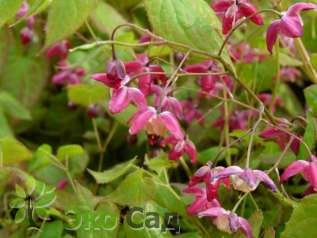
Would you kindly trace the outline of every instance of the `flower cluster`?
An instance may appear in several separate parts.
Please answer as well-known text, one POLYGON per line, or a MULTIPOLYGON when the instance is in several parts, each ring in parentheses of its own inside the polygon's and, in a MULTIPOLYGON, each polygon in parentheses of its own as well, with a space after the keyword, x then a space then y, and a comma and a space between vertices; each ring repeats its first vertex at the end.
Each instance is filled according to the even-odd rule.
POLYGON ((173 96, 168 83, 168 78, 163 69, 160 65, 152 64, 146 55, 138 55, 135 61, 123 62, 119 60, 113 60, 108 63, 106 73, 99 73, 92 76, 93 79, 102 83, 112 89, 111 98, 109 102, 109 110, 113 115, 121 112, 127 108, 130 104, 136 105, 136 111, 133 116, 129 119, 130 128, 128 132, 132 135, 137 135, 143 128, 149 136, 156 136, 163 138, 160 144, 163 147, 170 145, 171 149, 169 156, 170 159, 175 160, 187 153, 193 164, 197 159, 197 154, 195 146, 184 132, 180 125, 179 120, 184 120, 183 106, 181 102, 173 96))
MULTIPOLYGON (((34 37, 34 29, 35 17, 33 16, 29 16, 31 17, 26 17, 26 25, 20 32, 20 39, 22 44, 25 45, 31 43, 34 37)), ((22 18, 26 16, 28 11, 29 11, 29 6, 27 2, 25 0, 22 4, 22 5, 16 15, 18 19, 19 18, 22 18)))
POLYGON ((48 59, 56 58, 58 60, 57 65, 58 71, 52 78, 52 83, 56 85, 61 85, 76 84, 80 83, 82 77, 84 77, 86 73, 84 69, 80 67, 73 68, 67 63, 68 52, 70 45, 67 41, 63 41, 59 43, 57 43, 52 46, 47 50, 46 55, 48 59))
POLYGON ((252 238, 253 236, 251 228, 247 220, 241 217, 237 216, 234 212, 223 209, 219 201, 218 202, 217 194, 219 187, 223 184, 229 189, 231 186, 236 190, 247 193, 255 190, 262 181, 263 183, 274 192, 276 191, 276 187, 274 183, 267 174, 259 170, 243 169, 237 166, 231 166, 226 168, 220 167, 210 168, 212 167, 208 164, 199 169, 191 179, 188 186, 184 191, 195 196, 194 202, 188 206, 187 210, 189 214, 201 217, 210 217, 214 225, 221 230, 231 234, 240 230, 246 234, 248 238, 252 238), (203 183, 204 187, 199 185, 203 183))

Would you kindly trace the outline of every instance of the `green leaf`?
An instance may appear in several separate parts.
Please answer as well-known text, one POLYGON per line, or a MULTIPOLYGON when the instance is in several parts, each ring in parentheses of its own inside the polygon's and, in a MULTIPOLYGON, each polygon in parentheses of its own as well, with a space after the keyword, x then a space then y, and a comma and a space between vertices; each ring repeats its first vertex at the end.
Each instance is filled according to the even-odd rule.
POLYGON ((281 238, 315 238, 317 233, 317 215, 316 217, 317 211, 317 194, 305 197, 294 210, 289 221, 288 222, 284 231, 281 236, 281 238))
POLYGON ((0 0, 0 27, 9 20, 14 17, 17 12, 22 4, 23 0, 0 0))
POLYGON ((51 146, 47 144, 43 144, 38 148, 34 154, 32 161, 30 162, 29 169, 30 172, 37 170, 46 165, 50 162, 52 154, 52 148, 51 146))
MULTIPOLYGON (((317 122, 315 118, 310 114, 312 113, 307 113, 307 124, 304 135, 303 139, 310 149, 312 150, 315 148, 317 139, 317 122)), ((299 153, 297 157, 297 160, 307 160, 309 156, 309 152, 307 150, 306 146, 301 143, 299 153)))
MULTIPOLYGON (((206 2, 202 0, 184 0, 180 1, 170 0, 144 0, 145 5, 149 19, 156 34, 168 40, 184 44, 195 49, 201 50, 213 54, 217 54, 222 44, 223 40, 220 23, 217 17, 206 2)), ((229 56, 225 49, 223 56, 226 63, 231 66, 231 69, 234 70, 229 56)))
POLYGON ((48 222, 44 223, 44 224, 43 228, 40 229, 38 238, 61 238, 62 236, 63 229, 63 225, 62 221, 58 220, 53 222, 48 222))
POLYGON ((261 227, 264 219, 263 214, 261 210, 258 210, 254 212, 249 219, 249 221, 252 227, 252 231, 255 238, 260 237, 261 227))
POLYGON ((0 110, 0 138, 10 137, 14 137, 14 133, 13 133, 6 116, 3 111, 4 110, 0 110))
POLYGON ((54 0, 29 0, 29 10, 27 14, 28 16, 32 16, 37 14, 45 10, 54 0))
POLYGON ((25 146, 15 139, 13 138, 2 138, 4 139, 0 139, 0 153, 1 151, 0 163, 2 162, 5 164, 12 164, 31 159, 32 155, 32 154, 25 146))
POLYGON ((110 169, 103 172, 96 172, 88 169, 88 171, 95 179, 98 184, 105 184, 111 182, 127 173, 134 165, 136 161, 136 159, 133 159, 129 161, 121 164, 119 164, 110 169))
POLYGON ((29 111, 17 100, 10 94, 7 92, 3 91, 1 92, 0 93, 0 106, 3 110, 6 114, 7 113, 14 118, 19 119, 29 120, 31 119, 31 115, 29 111))
POLYGON ((317 99, 316 101, 317 95, 317 85, 312 85, 304 90, 305 97, 308 105, 311 109, 313 113, 314 116, 317 116, 317 99))
POLYGON ((58 148, 57 154, 57 158, 60 160, 71 159, 71 158, 79 155, 83 155, 85 152, 83 148, 79 145, 66 145, 58 148))
MULTIPOLYGON (((101 32, 111 35, 113 30, 119 25, 126 23, 126 21, 122 15, 114 8, 108 4, 103 2, 100 2, 97 7, 91 15, 90 18, 94 26, 101 32)), ((117 33, 122 32, 121 30, 117 33)))
POLYGON ((90 106, 88 105, 99 103, 107 99, 107 88, 102 85, 98 83, 99 84, 81 84, 73 85, 68 87, 68 97, 70 101, 76 104, 84 106, 90 106))
POLYGON ((160 172, 163 169, 175 168, 177 167, 177 163, 168 159, 167 156, 159 156, 154 158, 148 159, 150 158, 146 157, 145 162, 144 164, 150 169, 154 171, 160 172))
POLYGON ((111 193, 108 197, 109 200, 123 206, 142 206, 148 199, 148 197, 146 193, 147 189, 147 185, 145 184, 144 177, 144 171, 140 169, 128 175, 114 192, 111 193))
POLYGON ((80 26, 84 23, 90 14, 94 9, 97 3, 97 0, 54 0, 51 5, 49 10, 47 23, 46 27, 47 29, 46 36, 46 40, 45 47, 52 45, 52 44, 64 39, 76 32, 80 26))

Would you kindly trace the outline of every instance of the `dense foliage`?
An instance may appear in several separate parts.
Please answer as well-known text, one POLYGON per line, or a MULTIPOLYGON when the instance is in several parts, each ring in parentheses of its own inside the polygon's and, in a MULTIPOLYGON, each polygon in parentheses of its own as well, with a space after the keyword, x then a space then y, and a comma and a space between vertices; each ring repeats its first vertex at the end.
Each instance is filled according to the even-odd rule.
POLYGON ((251 0, 0 0, 0 233, 0 237, 67 238, 105 237, 114 238, 162 237, 195 238, 203 237, 294 238, 315 238, 317 234, 317 100, 317 0, 305 2, 286 0, 259 1, 251 0))

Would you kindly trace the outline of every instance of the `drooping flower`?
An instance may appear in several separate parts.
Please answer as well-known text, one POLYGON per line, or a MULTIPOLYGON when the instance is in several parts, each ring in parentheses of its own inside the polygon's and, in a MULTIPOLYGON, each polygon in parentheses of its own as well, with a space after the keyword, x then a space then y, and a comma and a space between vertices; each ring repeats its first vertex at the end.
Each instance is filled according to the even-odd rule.
POLYGON ((25 45, 29 44, 32 40, 34 36, 34 34, 33 30, 28 27, 24 27, 20 32, 20 39, 22 44, 25 45))
POLYGON ((296 155, 299 151, 300 144, 301 144, 299 139, 290 134, 284 131, 288 129, 288 126, 285 121, 281 120, 279 120, 278 127, 269 127, 260 133, 260 137, 264 139, 268 139, 272 140, 277 143, 280 147, 281 150, 284 150, 289 141, 292 140, 290 147, 296 155))
POLYGON ((203 73, 208 75, 199 76, 198 84, 201 88, 201 91, 200 96, 203 97, 211 97, 217 95, 225 89, 232 91, 233 87, 233 83, 231 79, 228 75, 216 75, 213 73, 217 73, 221 72, 221 68, 218 66, 216 62, 212 61, 204 61, 203 63, 197 64, 189 65, 184 68, 184 71, 190 73, 203 73), (210 73, 210 75, 207 74, 210 73))
POLYGON ((220 230, 228 233, 231 234, 238 232, 240 230, 249 238, 253 238, 252 228, 247 220, 243 218, 238 216, 234 213, 230 211, 228 211, 223 208, 219 206, 220 207, 212 207, 204 211, 198 213, 199 218, 200 217, 211 217, 214 225, 220 230))
POLYGON ((152 107, 146 107, 148 108, 139 109, 129 120, 130 127, 129 132, 132 135, 138 134, 144 128, 148 134, 153 135, 165 136, 167 131, 177 139, 183 139, 185 135, 178 122, 174 115, 170 111, 165 111, 158 113, 156 109, 152 107))
POLYGON ((58 57, 60 61, 61 60, 65 60, 66 59, 68 55, 68 51, 70 47, 70 46, 69 42, 65 40, 65 41, 60 42, 55 44, 49 48, 48 49, 46 52, 46 57, 50 59, 54 57, 58 57))
POLYGON ((80 83, 82 77, 84 77, 86 73, 84 69, 80 67, 72 69, 65 61, 60 61, 58 65, 60 71, 53 75, 52 79, 52 83, 56 85, 72 85, 80 83))
POLYGON ((267 31, 267 35, 266 39, 267 43, 267 47, 270 53, 272 53, 273 46, 276 42, 277 38, 279 34, 288 37, 293 38, 297 38, 302 36, 303 32, 303 22, 299 14, 302 11, 317 9, 317 5, 312 3, 296 3, 290 7, 283 15, 281 19, 273 21, 269 27, 267 31))
POLYGON ((195 196, 195 200, 187 207, 187 212, 191 215, 196 215, 210 208, 215 207, 220 207, 220 205, 217 199, 212 199, 214 200, 209 201, 207 197, 207 192, 205 188, 201 188, 197 186, 190 186, 192 187, 188 187, 182 191, 185 193, 192 194, 195 196))
POLYGON ((196 119, 201 126, 205 125, 204 124, 204 119, 205 121, 204 115, 198 108, 196 103, 193 99, 189 98, 189 99, 182 101, 181 103, 183 111, 183 118, 185 122, 189 124, 193 122, 196 119))
POLYGON ((242 43, 238 44, 231 44, 227 45, 229 46, 228 48, 231 58, 235 61, 246 63, 258 62, 262 62, 266 57, 266 55, 261 52, 257 49, 253 48, 251 48, 249 44, 245 43, 242 43))
POLYGON ((261 16, 257 14, 256 15, 257 10, 255 6, 254 6, 247 0, 220 0, 213 2, 211 6, 215 10, 216 14, 222 18, 223 26, 223 34, 227 34, 234 26, 238 20, 244 17, 251 17, 250 20, 256 24, 258 25, 262 25, 263 24, 263 20, 261 16))
POLYGON ((172 147, 171 151, 169 153, 169 159, 174 160, 176 160, 183 156, 185 154, 187 154, 191 162, 194 164, 197 162, 197 153, 196 148, 193 142, 187 138, 180 139, 175 137, 176 136, 170 136, 161 141, 161 146, 165 146, 169 143, 172 147))
POLYGON ((178 119, 183 119, 183 110, 182 105, 179 100, 171 95, 171 93, 166 93, 164 92, 165 88, 164 89, 160 86, 156 85, 153 85, 152 84, 150 93, 154 94, 154 106, 157 108, 161 108, 162 111, 170 111, 174 113, 178 119))
POLYGON ((280 71, 280 75, 281 79, 285 80, 286 81, 295 82, 297 78, 301 77, 302 76, 301 71, 294 67, 282 67, 280 71))
MULTIPOLYGON (((262 101, 264 105, 270 107, 272 103, 272 99, 273 99, 272 95, 268 93, 262 93, 258 95, 258 98, 262 101)), ((273 110, 273 113, 276 109, 276 107, 280 107, 283 106, 283 102, 281 98, 278 96, 276 96, 275 101, 273 104, 272 112, 273 110)))
POLYGON ((191 177, 189 182, 188 187, 194 187, 200 183, 204 183, 206 188, 207 197, 208 201, 212 201, 213 199, 217 199, 218 195, 218 190, 222 184, 225 185, 227 189, 230 189, 230 178, 228 178, 212 179, 215 177, 226 168, 220 166, 213 168, 211 168, 211 164, 206 164, 197 170, 195 174, 191 177))
MULTIPOLYGON (((257 115, 257 112, 253 110, 241 110, 239 111, 237 110, 233 112, 229 119, 229 129, 230 131, 239 130, 244 130, 248 128, 248 125, 249 119, 257 115)), ((222 115, 222 116, 216 120, 213 124, 213 127, 222 129, 224 127, 225 121, 223 114, 222 115)))
POLYGON ((109 102, 109 111, 114 114, 122 112, 126 108, 128 107, 130 103, 134 103, 139 109, 147 108, 147 102, 145 97, 143 93, 137 88, 128 86, 130 79, 129 75, 127 75, 125 65, 120 61, 117 60, 109 62, 107 69, 107 73, 101 73, 95 74, 91 77, 95 80, 101 82, 109 87, 113 89, 111 98, 109 102))
POLYGON ((29 3, 28 5, 27 1, 24 1, 21 6, 17 13, 16 14, 17 17, 20 18, 24 16, 25 16, 29 9, 29 3))
POLYGON ((212 178, 216 180, 230 177, 231 178, 231 182, 233 186, 235 189, 240 191, 247 192, 253 191, 257 188, 260 183, 261 182, 262 182, 268 187, 272 189, 272 191, 276 191, 276 187, 274 183, 266 173, 260 170, 244 169, 241 168, 237 166, 231 166, 226 168, 221 172, 216 175, 212 178))
POLYGON ((306 192, 306 193, 317 192, 317 157, 311 155, 310 160, 311 161, 299 160, 295 161, 288 166, 283 173, 281 177, 281 182, 285 182, 287 180, 291 177, 295 176, 297 174, 301 173, 305 179, 305 180, 309 182, 310 185, 306 192))

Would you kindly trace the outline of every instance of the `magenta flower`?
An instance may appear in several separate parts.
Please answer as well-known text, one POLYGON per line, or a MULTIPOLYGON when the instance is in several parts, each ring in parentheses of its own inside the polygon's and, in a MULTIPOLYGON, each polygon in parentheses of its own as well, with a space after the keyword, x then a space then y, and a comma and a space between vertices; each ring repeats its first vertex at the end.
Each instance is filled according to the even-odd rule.
POLYGON ((23 45, 27 45, 27 44, 31 43, 32 40, 34 36, 34 34, 33 30, 28 27, 24 27, 20 32, 20 38, 21 42, 23 45))
MULTIPOLYGON (((245 110, 237 111, 237 110, 233 112, 229 119, 229 129, 230 131, 239 130, 244 130, 248 128, 248 125, 249 119, 257 115, 257 112, 252 110, 245 110)), ((222 116, 216 120, 213 124, 213 127, 222 129, 224 127, 225 121, 225 120, 222 114, 222 116)))
POLYGON ((182 101, 181 103, 183 110, 183 117, 184 121, 188 124, 192 123, 195 119, 196 119, 202 127, 204 124, 204 119, 205 121, 204 114, 199 110, 198 109, 198 105, 195 104, 194 100, 190 98, 190 99, 182 101))
POLYGON ((250 225, 248 221, 245 219, 236 215, 236 214, 230 211, 228 211, 223 208, 219 206, 220 207, 213 207, 206 210, 198 213, 198 216, 203 217, 211 217, 213 220, 213 224, 220 230, 228 233, 231 234, 238 232, 240 230, 249 238, 253 238, 252 230, 250 225))
POLYGON ((262 62, 266 57, 266 55, 262 53, 257 49, 251 48, 249 44, 245 43, 241 43, 239 44, 230 44, 228 48, 231 58, 235 61, 246 63, 258 62, 262 62))
POLYGON ((154 106, 157 108, 161 108, 162 111, 170 111, 174 113, 178 119, 183 119, 183 110, 182 105, 177 98, 174 97, 169 95, 166 95, 166 93, 164 93, 164 89, 161 87, 153 84, 151 87, 151 93, 154 94, 154 106))
POLYGON ((127 75, 125 66, 122 62, 117 60, 118 61, 113 61, 109 62, 107 69, 107 73, 101 73, 95 74, 91 77, 95 80, 101 82, 109 87, 113 89, 111 98, 109 102, 109 111, 114 114, 121 112, 128 107, 130 103, 134 103, 138 108, 138 109, 142 109, 147 107, 147 102, 145 97, 143 93, 139 89, 132 87, 128 87, 130 80, 129 74, 127 75))
POLYGON ((212 179, 215 177, 225 169, 225 168, 220 166, 213 168, 211 168, 211 164, 208 164, 203 166, 199 169, 196 172, 191 178, 188 187, 194 187, 200 183, 202 182, 204 183, 206 187, 207 197, 208 201, 212 201, 213 199, 217 199, 218 194, 218 190, 221 185, 225 185, 227 189, 230 189, 230 179, 228 178, 212 179))
POLYGON ((20 18, 24 16, 25 16, 29 9, 29 4, 25 1, 24 1, 21 6, 17 13, 16 12, 16 16, 20 18))
POLYGON ((267 43, 267 47, 270 53, 272 53, 273 46, 276 42, 277 38, 279 34, 286 36, 286 37, 295 38, 301 37, 303 33, 303 23, 301 18, 299 14, 301 11, 317 9, 317 5, 312 3, 297 3, 293 5, 282 15, 281 19, 273 21, 269 27, 267 31, 267 35, 266 39, 267 43))
POLYGON ((193 187, 192 185, 192 187, 188 187, 182 191, 185 193, 192 194, 195 196, 195 200, 187 207, 187 212, 191 215, 196 215, 210 208, 215 207, 220 207, 220 205, 217 199, 214 199, 210 201, 207 198, 207 192, 205 188, 201 188, 197 186, 193 187))
POLYGON ((64 41, 55 44, 49 48, 46 52, 47 59, 48 58, 59 57, 60 60, 64 60, 66 59, 68 55, 68 51, 70 47, 70 45, 68 41, 64 41))
POLYGON ((286 146, 292 138, 292 140, 293 140, 290 146, 290 147, 295 154, 297 154, 299 152, 299 148, 301 143, 299 139, 297 138, 296 138, 285 131, 284 132, 283 128, 286 130, 288 127, 286 123, 281 120, 280 119, 279 126, 280 128, 273 127, 269 127, 263 131, 261 132, 260 137, 264 138, 265 139, 270 139, 274 141, 279 145, 281 150, 284 150, 286 146))
POLYGON ((77 68, 73 69, 69 68, 69 66, 66 62, 62 61, 60 61, 58 67, 59 65, 60 71, 52 76, 52 83, 56 85, 72 85, 77 84, 81 82, 81 78, 85 76, 86 72, 85 73, 85 69, 81 68, 77 68))
POLYGON ((214 2, 211 5, 213 9, 214 9, 218 16, 222 17, 223 25, 223 34, 227 34, 234 26, 238 20, 244 17, 251 17, 250 20, 256 24, 258 25, 262 25, 263 24, 263 20, 261 16, 256 14, 257 10, 252 4, 250 4, 248 0, 219 0, 214 2))
POLYGON ((260 170, 243 169, 237 166, 231 166, 226 168, 221 172, 214 176, 213 179, 221 179, 231 177, 231 182, 232 184, 235 189, 240 191, 247 192, 253 191, 257 188, 260 183, 261 182, 262 182, 268 187, 272 189, 272 191, 276 191, 276 187, 274 183, 266 173, 260 170))
POLYGON ((280 72, 280 76, 283 80, 293 82, 295 82, 297 78, 298 78, 302 76, 301 71, 296 68, 292 67, 284 67, 282 68, 281 68, 280 72))
POLYGON ((302 173, 306 181, 310 182, 310 186, 307 190, 306 193, 317 192, 317 157, 313 156, 310 159, 310 161, 306 161, 302 160, 295 161, 287 167, 281 177, 281 182, 285 182, 287 180, 291 177, 296 175, 297 174, 302 173))
POLYGON ((171 135, 180 140, 184 138, 184 133, 174 115, 170 112, 166 111, 158 113, 155 108, 151 107, 146 108, 140 109, 130 118, 129 122, 130 126, 129 133, 132 135, 138 134, 142 129, 146 130, 148 134, 152 135, 165 136, 167 130, 171 135))
MULTIPOLYGON (((198 83, 201 88, 201 93, 200 93, 202 97, 214 96, 225 89, 226 88, 231 91, 233 88, 233 83, 230 77, 226 75, 221 76, 219 75, 204 75, 200 77, 199 78, 198 83)), ((211 61, 204 61, 203 63, 197 64, 189 65, 184 68, 185 71, 189 73, 216 73, 220 72, 221 69, 219 67, 215 62, 211 61)))
MULTIPOLYGON (((258 98, 262 101, 264 105, 270 107, 272 103, 272 95, 268 93, 262 93, 258 95, 258 98)), ((276 108, 276 107, 280 107, 283 106, 283 102, 282 100, 278 95, 275 99, 275 101, 273 105, 272 111, 275 112, 276 108)))
POLYGON ((161 142, 161 146, 165 146, 168 144, 172 145, 172 148, 170 152, 169 153, 169 159, 172 160, 176 160, 183 156, 184 154, 188 154, 190 160, 194 165, 197 161, 197 152, 194 143, 187 138, 180 139, 175 137, 176 136, 170 136, 166 138, 161 142))

